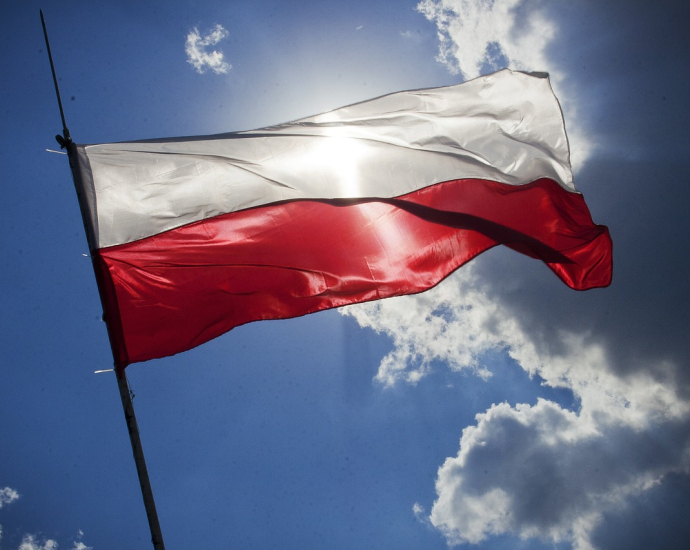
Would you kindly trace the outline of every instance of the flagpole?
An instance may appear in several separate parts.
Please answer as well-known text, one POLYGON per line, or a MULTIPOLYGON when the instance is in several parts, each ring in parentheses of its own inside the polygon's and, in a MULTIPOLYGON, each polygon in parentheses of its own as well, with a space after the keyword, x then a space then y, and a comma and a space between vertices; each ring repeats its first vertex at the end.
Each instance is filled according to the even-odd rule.
MULTIPOLYGON (((154 550, 165 550, 162 534, 146 464, 128 382, 124 368, 119 368, 115 365, 115 371, 124 414, 128 430, 139 481, 148 521, 154 550)), ((63 127, 63 134, 55 136, 62 149, 67 149, 70 167, 76 185, 77 163, 76 147, 73 142, 66 124, 63 108, 51 51, 43 11, 39 10, 48 55, 63 127)), ((86 227, 85 211, 82 197, 76 186, 83 221, 86 227)), ((102 290, 99 282, 98 289, 102 307, 104 303, 102 290)), ((110 326, 106 318, 106 325, 110 333, 110 326)))
POLYGON ((165 550, 161 529, 149 478, 135 414, 125 370, 116 368, 115 370, 124 413, 130 438, 131 445, 139 479, 141 490, 145 505, 154 550, 165 550))

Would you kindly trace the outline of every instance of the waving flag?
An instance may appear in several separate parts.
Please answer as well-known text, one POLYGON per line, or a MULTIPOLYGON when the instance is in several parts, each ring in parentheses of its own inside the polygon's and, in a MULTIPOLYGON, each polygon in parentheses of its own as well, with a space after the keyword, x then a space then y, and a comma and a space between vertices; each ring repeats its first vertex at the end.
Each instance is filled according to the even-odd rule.
POLYGON ((574 187, 562 114, 547 77, 504 70, 457 86, 396 93, 312 117, 259 130, 208 136, 77 146, 76 179, 117 367, 177 353, 201 344, 237 326, 254 320, 287 318, 359 302, 424 291, 484 250, 502 244, 543 261, 569 286, 579 291, 611 283, 611 241, 606 227, 594 224, 583 198, 574 187))

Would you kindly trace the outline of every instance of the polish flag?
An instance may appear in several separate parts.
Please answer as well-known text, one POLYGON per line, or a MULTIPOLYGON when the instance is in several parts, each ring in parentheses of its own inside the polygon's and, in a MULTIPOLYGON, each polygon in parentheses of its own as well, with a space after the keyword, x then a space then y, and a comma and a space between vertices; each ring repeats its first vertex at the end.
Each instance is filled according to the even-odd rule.
POLYGON ((455 86, 396 93, 293 122, 252 131, 216 135, 72 146, 75 178, 117 367, 185 351, 250 321, 290 318, 325 309, 427 290, 480 253, 500 243, 544 262, 565 284, 578 291, 611 284, 612 246, 607 227, 594 224, 581 194, 574 187, 562 112, 546 76, 505 70, 455 86))

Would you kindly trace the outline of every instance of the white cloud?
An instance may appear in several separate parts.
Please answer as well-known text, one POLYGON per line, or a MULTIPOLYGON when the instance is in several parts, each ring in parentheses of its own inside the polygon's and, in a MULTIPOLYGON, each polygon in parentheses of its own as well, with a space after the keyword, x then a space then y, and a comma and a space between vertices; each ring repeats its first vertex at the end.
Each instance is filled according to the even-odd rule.
MULTIPOLYGON (((462 275, 454 278, 457 284, 442 284, 427 292, 413 296, 373 302, 342 309, 343 314, 353 316, 362 327, 368 327, 391 338, 395 347, 381 362, 376 379, 385 385, 390 386, 401 380, 414 384, 428 373, 431 363, 436 360, 447 362, 455 370, 467 369, 484 378, 491 376, 479 360, 482 353, 505 345, 497 335, 494 323, 499 322, 495 307, 479 289, 473 287, 468 276, 472 270, 472 265, 467 265, 460 271, 462 275), (463 346, 456 345, 459 335, 465 340, 463 346)), ((505 327, 503 331, 509 331, 511 327, 505 327)))
POLYGON ((581 408, 576 413, 544 399, 532 406, 500 404, 477 416, 477 424, 464 429, 458 456, 448 458, 440 469, 436 483, 437 497, 428 520, 446 536, 449 543, 477 543, 492 535, 508 533, 523 537, 538 537, 558 541, 570 541, 579 549, 591 548, 590 537, 606 512, 623 506, 630 498, 652 487, 670 472, 687 472, 690 461, 690 403, 680 397, 671 379, 666 380, 653 374, 673 369, 660 361, 645 372, 626 375, 616 374, 604 345, 587 335, 560 330, 554 340, 545 342, 523 327, 522 321, 475 273, 475 264, 469 264, 427 293, 348 307, 343 312, 354 317, 359 324, 391 337, 395 348, 382 360, 376 379, 387 386, 403 381, 417 384, 428 372, 433 361, 442 361, 455 371, 468 370, 486 378, 491 375, 481 363, 488 351, 504 351, 529 374, 542 377, 545 385, 571 389, 581 408))
MULTIPOLYGON (((55 550, 59 547, 57 541, 50 539, 46 539, 42 541, 38 541, 35 535, 31 534, 25 534, 17 550, 55 550)), ((4 489, 0 489, 0 509, 5 504, 9 504, 20 498, 17 491, 6 486, 4 489)), ((79 541, 75 541, 72 550, 93 550, 93 548, 87 546, 83 543, 79 541)), ((82 538, 84 534, 80 529, 78 532, 78 539, 82 538)), ((2 538, 2 525, 0 525, 0 542, 2 538)))
MULTIPOLYGON (((376 379, 388 387, 399 381, 415 383, 427 374, 432 361, 444 361, 453 371, 469 370, 486 379, 492 375, 482 364, 483 353, 502 349, 531 375, 540 375, 548 386, 571 388, 581 402, 583 414, 595 415, 643 430, 649 421, 669 421, 684 418, 690 411, 690 404, 679 399, 672 385, 641 374, 622 378, 612 372, 602 345, 587 338, 587 334, 575 334, 564 330, 559 333, 557 345, 552 345, 559 353, 552 352, 533 338, 522 326, 520 321, 475 273, 478 260, 463 267, 441 284, 425 293, 362 304, 341 309, 342 314, 353 316, 362 327, 368 327, 391 338, 395 347, 381 362, 376 379)), ((665 365, 657 365, 660 370, 670 370, 665 365)))
MULTIPOLYGON (((436 485, 438 497, 430 516, 431 523, 445 534, 450 543, 480 542, 490 535, 513 533, 523 538, 538 537, 556 542, 571 541, 577 549, 592 548, 590 537, 605 512, 622 506, 627 498, 655 486, 666 474, 688 468, 682 454, 689 441, 684 429, 677 449, 648 456, 653 437, 625 426, 593 422, 591 417, 565 410, 550 401, 540 400, 533 406, 500 404, 477 416, 477 425, 464 429, 458 456, 447 460, 439 471, 436 485), (626 454, 621 456, 620 449, 626 449, 626 454)), ((674 432, 661 424, 653 428, 674 432)))
POLYGON ((44 540, 42 543, 37 541, 34 535, 28 534, 23 537, 23 538, 18 550, 56 550, 58 547, 58 543, 55 541, 50 539, 44 540))
MULTIPOLYGON (((19 498, 17 491, 8 487, 4 487, 6 488, 0 489, 0 509, 6 504, 10 504, 19 498)), ((0 542, 2 538, 2 525, 0 525, 0 542)))
MULTIPOLYGON (((85 545, 84 543, 79 540, 75 541, 74 540, 74 545, 72 549, 73 550, 93 550, 93 548, 85 545)), ((84 532, 80 529, 79 529, 77 538, 80 539, 84 536, 84 532)))
MULTIPOLYGON (((45 539, 41 541, 37 540, 36 536, 32 534, 26 534, 22 539, 22 541, 17 550, 57 550, 58 546, 59 546, 57 541, 50 539, 45 539)), ((73 546, 71 550, 93 550, 93 548, 85 545, 82 541, 74 541, 73 546)), ((79 539, 83 534, 80 529, 79 534, 79 539)))
POLYGON ((594 146, 592 136, 587 134, 577 123, 577 100, 564 84, 566 77, 560 66, 551 62, 547 54, 547 48, 557 33, 557 25, 548 15, 544 3, 537 0, 421 0, 416 9, 430 21, 436 24, 439 47, 438 61, 446 65, 452 74, 461 74, 467 79, 475 78, 481 74, 505 67, 528 71, 545 71, 550 73, 552 83, 564 109, 570 138, 573 166, 576 171, 584 164, 594 146))
POLYGON ((208 68, 216 74, 225 74, 233 67, 224 60, 224 56, 222 52, 217 50, 208 51, 208 47, 213 46, 217 44, 228 36, 228 31, 219 24, 216 24, 210 32, 202 37, 197 27, 193 28, 187 35, 185 49, 187 56, 187 61, 195 68, 198 73, 203 74, 208 68))
POLYGON ((512 68, 523 70, 543 70, 547 65, 544 50, 556 32, 555 25, 536 9, 532 9, 522 21, 517 10, 527 4, 534 8, 534 0, 424 0, 417 5, 417 10, 437 25, 440 44, 438 60, 447 65, 454 74, 461 73, 467 79, 475 78, 481 74, 485 65, 494 70, 502 67, 498 58, 503 57, 512 68))
POLYGON ((19 498, 19 495, 16 490, 12 489, 8 487, 4 487, 6 488, 0 489, 0 509, 6 504, 10 504, 19 498))

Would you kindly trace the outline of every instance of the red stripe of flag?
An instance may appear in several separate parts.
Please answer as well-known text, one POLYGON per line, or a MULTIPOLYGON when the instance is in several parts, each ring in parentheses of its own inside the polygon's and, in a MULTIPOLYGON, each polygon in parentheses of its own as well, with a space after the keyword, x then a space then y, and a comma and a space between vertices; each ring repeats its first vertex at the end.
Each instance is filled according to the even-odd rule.
POLYGON ((499 243, 544 261, 569 287, 580 290, 610 285, 612 246, 607 227, 594 224, 581 194, 569 192, 548 178, 519 187, 485 180, 467 179, 443 182, 395 199, 298 201, 278 203, 206 219, 141 240, 95 251, 94 260, 108 311, 111 342, 119 367, 188 350, 243 324, 257 320, 290 318, 325 309, 427 290, 475 256, 499 243))

